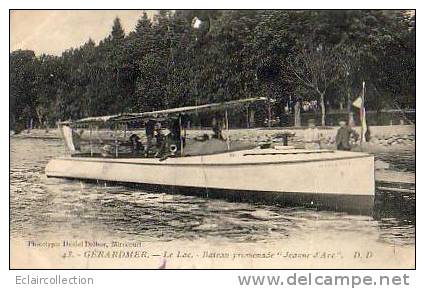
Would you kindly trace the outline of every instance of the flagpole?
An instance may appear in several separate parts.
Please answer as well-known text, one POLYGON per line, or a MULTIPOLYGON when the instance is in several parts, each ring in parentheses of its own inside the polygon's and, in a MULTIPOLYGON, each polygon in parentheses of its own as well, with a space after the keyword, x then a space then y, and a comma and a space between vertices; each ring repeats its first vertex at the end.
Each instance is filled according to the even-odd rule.
POLYGON ((365 83, 363 80, 362 85, 362 89, 360 94, 357 98, 352 104, 354 106, 358 108, 359 109, 360 127, 361 134, 360 137, 360 147, 364 141, 366 141, 365 135, 367 131, 366 117, 365 100, 365 83))
POLYGON ((364 142, 364 138, 365 132, 363 126, 365 116, 366 118, 365 107, 365 81, 363 81, 362 84, 362 97, 361 114, 361 137, 360 142, 362 143, 364 142))

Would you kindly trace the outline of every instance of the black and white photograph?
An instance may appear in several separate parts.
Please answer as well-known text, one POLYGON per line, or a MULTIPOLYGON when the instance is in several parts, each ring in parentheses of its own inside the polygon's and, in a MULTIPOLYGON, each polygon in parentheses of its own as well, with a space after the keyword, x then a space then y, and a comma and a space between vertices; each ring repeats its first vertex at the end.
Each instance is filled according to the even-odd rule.
POLYGON ((10 9, 9 14, 9 151, 10 269, 416 269, 416 9, 358 9, 106 10, 32 10, 10 9))

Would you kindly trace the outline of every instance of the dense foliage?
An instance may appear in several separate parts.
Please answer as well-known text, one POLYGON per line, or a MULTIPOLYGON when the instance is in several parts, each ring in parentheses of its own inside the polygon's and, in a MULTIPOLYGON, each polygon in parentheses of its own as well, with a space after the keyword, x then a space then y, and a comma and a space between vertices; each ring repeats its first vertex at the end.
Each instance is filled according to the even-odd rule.
POLYGON ((114 20, 111 34, 96 45, 90 38, 82 47, 68 49, 59 56, 43 55, 37 56, 31 51, 16 50, 10 53, 10 112, 11 128, 22 129, 33 119, 34 125, 52 125, 59 120, 134 111, 143 111, 258 96, 264 96, 274 100, 271 110, 275 117, 293 111, 295 102, 316 100, 325 122, 325 112, 334 109, 351 110, 351 102, 360 92, 362 80, 366 82, 368 91, 367 106, 372 109, 415 107, 415 15, 410 11, 358 10, 304 11, 266 10, 200 11, 185 10, 181 11, 160 11, 152 20, 143 13, 133 31, 125 35, 118 18, 114 20))

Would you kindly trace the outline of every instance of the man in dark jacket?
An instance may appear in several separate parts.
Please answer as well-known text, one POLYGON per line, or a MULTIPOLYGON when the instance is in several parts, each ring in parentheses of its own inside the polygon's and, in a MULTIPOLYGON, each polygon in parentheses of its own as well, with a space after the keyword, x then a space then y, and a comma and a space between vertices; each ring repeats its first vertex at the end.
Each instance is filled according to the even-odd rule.
POLYGON ((350 151, 351 149, 350 139, 353 134, 354 139, 355 138, 356 142, 358 138, 358 134, 352 128, 347 126, 345 121, 341 121, 340 123, 340 127, 337 132, 336 138, 336 142, 337 150, 341 150, 350 151))
POLYGON ((150 119, 146 121, 145 126, 145 131, 147 139, 145 150, 147 152, 151 149, 152 145, 152 141, 154 137, 156 121, 150 119))

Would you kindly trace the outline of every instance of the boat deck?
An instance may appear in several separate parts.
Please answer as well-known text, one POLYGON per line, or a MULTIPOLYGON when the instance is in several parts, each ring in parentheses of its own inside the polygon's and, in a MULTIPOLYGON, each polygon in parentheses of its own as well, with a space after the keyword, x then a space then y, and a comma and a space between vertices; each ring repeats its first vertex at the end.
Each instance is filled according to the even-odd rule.
POLYGON ((290 149, 278 150, 280 149, 261 149, 257 149, 245 150, 208 155, 177 157, 169 157, 164 159, 139 157, 132 155, 125 156, 124 154, 117 157, 103 157, 94 155, 91 157, 80 156, 62 157, 62 159, 71 159, 77 161, 104 162, 119 163, 151 164, 186 165, 251 165, 262 164, 285 163, 298 163, 307 162, 328 161, 372 157, 370 154, 344 151, 322 150, 290 149))

